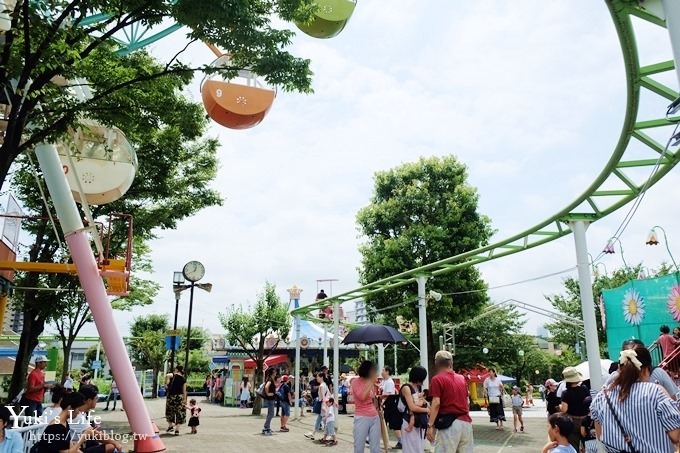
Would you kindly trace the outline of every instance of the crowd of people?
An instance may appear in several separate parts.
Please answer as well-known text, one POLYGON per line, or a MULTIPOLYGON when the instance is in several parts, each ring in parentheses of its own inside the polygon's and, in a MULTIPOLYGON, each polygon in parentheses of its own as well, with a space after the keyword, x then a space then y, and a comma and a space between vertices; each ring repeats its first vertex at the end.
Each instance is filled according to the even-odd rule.
MULTIPOLYGON (((464 376, 455 372, 452 354, 440 350, 434 357, 434 374, 429 380, 429 391, 423 388, 428 378, 427 370, 418 365, 408 372, 408 381, 397 385, 389 366, 380 370, 370 361, 361 362, 353 376, 340 375, 337 401, 328 367, 321 367, 309 378, 297 378, 274 368, 267 369, 263 383, 255 390, 247 377, 241 380, 238 397, 241 408, 249 407, 253 398, 261 398, 266 415, 262 429, 263 436, 272 436, 275 416, 280 422, 277 432, 288 433, 292 406, 299 390, 303 417, 309 411, 315 418, 314 429, 304 436, 327 446, 337 445, 336 430, 337 415, 347 413, 347 398, 350 393, 354 402, 353 433, 354 452, 378 453, 381 448, 381 413, 398 441, 394 447, 408 453, 425 452, 426 440, 433 444, 435 453, 447 452, 468 453, 473 451, 473 437, 468 384, 464 376)), ((615 452, 638 453, 674 453, 680 442, 680 410, 675 400, 680 392, 666 371, 653 366, 650 352, 639 339, 624 341, 618 362, 613 365, 601 389, 592 389, 575 367, 565 367, 559 382, 551 378, 538 388, 548 413, 547 434, 550 440, 541 453, 590 453, 615 452)), ((77 392, 72 385, 45 383, 44 370, 47 357, 38 356, 20 401, 31 413, 43 417, 47 425, 35 452, 83 451, 87 453, 109 453, 120 451, 122 447, 91 423, 90 415, 99 398, 99 388, 87 381, 81 381, 77 392), (51 391, 51 404, 44 408, 42 402, 47 390, 51 391)), ((187 383, 183 368, 178 365, 168 379, 166 405, 167 432, 176 434, 187 421, 192 435, 198 432, 201 409, 195 399, 187 400, 187 383)), ((483 386, 490 421, 501 431, 506 421, 504 406, 505 385, 493 368, 483 386)), ((533 387, 527 386, 525 396, 516 385, 511 388, 509 396, 514 432, 524 432, 523 408, 533 405, 533 387)), ((21 451, 22 438, 8 428, 11 413, 5 406, 0 412, 0 451, 21 451)), ((112 401, 114 411, 119 394, 113 381, 104 411, 112 401)), ((664 325, 661 337, 668 335, 664 325)))
POLYGON ((550 378, 545 384, 546 407, 549 417, 549 431, 551 442, 546 445, 542 452, 562 453, 639 452, 673 453, 680 442, 680 411, 676 402, 678 390, 666 371, 652 366, 651 354, 640 340, 633 339, 624 341, 618 363, 613 364, 602 389, 592 389, 575 368, 569 367, 564 370, 561 384, 550 378))

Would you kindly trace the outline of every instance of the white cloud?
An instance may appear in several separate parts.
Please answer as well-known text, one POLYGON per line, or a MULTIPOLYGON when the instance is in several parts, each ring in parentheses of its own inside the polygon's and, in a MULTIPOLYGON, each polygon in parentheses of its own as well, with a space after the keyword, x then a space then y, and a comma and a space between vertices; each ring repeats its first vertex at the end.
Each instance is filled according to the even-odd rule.
MULTIPOLYGON (((174 307, 170 286, 171 273, 193 258, 205 262, 208 280, 216 285, 212 294, 197 293, 196 318, 201 325, 219 332, 216 314, 232 304, 252 302, 266 279, 278 284, 281 291, 295 283, 304 288, 306 301, 314 297, 317 279, 338 278, 334 292, 357 287, 358 242, 354 219, 357 210, 369 202, 373 173, 425 155, 455 154, 470 167, 471 183, 480 188, 480 210, 491 217, 499 239, 525 229, 563 208, 589 185, 609 157, 619 135, 625 100, 625 80, 618 42, 606 5, 584 0, 567 2, 519 1, 505 4, 493 1, 461 2, 434 1, 428 7, 405 0, 366 0, 359 3, 354 18, 339 38, 320 42, 299 34, 295 41, 295 53, 313 60, 315 95, 280 93, 270 114, 261 125, 248 131, 230 131, 214 126, 210 130, 222 142, 220 174, 214 185, 226 198, 225 207, 208 209, 181 223, 176 231, 162 232, 153 245, 154 278, 165 287, 156 305, 135 312, 171 312, 174 307)), ((643 260, 653 266, 665 258, 663 249, 643 246, 646 230, 653 224, 663 224, 674 238, 680 222, 671 202, 679 196, 677 174, 652 189, 623 238, 629 263, 643 260)), ((571 237, 540 248, 483 265, 481 270, 491 287, 571 267, 575 261, 571 237)), ((490 292, 493 299, 514 298, 540 304, 544 294, 560 291, 561 276, 490 292)), ((597 254, 623 217, 623 211, 589 228, 590 253, 597 254)), ((669 58, 662 30, 644 30, 638 41, 644 49, 669 58)), ((160 55, 171 55, 184 44, 179 34, 154 50, 160 55)), ((209 62, 212 54, 198 46, 189 51, 191 60, 209 62)), ((620 265, 620 257, 614 254, 603 261, 611 268, 620 265)), ((123 328, 132 316, 122 315, 119 320, 123 328)), ((190 95, 199 100, 197 82, 190 95)), ((527 328, 535 330, 538 321, 533 318, 527 328)))

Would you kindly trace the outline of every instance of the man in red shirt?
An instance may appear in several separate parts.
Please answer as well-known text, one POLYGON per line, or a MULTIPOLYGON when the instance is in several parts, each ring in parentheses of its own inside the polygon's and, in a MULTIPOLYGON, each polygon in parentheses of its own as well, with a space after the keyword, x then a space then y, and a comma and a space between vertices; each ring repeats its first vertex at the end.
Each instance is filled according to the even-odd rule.
POLYGON ((45 374, 44 370, 47 364, 48 360, 44 355, 38 355, 35 359, 35 367, 28 376, 26 387, 25 391, 20 402, 20 406, 27 406, 27 415, 40 417, 42 415, 43 409, 42 403, 44 399, 44 394, 46 389, 50 389, 53 385, 45 384, 45 374))
POLYGON ((472 453, 474 448, 472 422, 469 412, 469 397, 467 385, 464 377, 453 370, 453 357, 448 351, 438 351, 435 356, 435 366, 437 374, 432 378, 429 389, 432 402, 429 414, 427 430, 427 438, 434 446, 434 453, 472 453))

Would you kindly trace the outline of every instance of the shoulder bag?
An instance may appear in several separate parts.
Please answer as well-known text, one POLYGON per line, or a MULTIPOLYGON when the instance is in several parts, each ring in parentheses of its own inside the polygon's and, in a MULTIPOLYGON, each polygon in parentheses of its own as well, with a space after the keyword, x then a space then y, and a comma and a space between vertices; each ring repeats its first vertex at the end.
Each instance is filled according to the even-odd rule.
POLYGON ((632 444, 632 439, 627 433, 620 420, 608 395, 606 391, 603 391, 605 399, 610 410, 619 429, 623 435, 627 448, 625 451, 616 450, 609 446, 603 442, 602 443, 608 453, 639 453, 632 444))

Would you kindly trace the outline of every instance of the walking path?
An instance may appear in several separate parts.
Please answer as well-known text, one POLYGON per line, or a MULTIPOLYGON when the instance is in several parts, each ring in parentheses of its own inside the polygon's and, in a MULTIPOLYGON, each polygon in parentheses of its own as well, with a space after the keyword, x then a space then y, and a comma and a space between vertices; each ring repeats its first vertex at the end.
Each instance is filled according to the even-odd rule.
MULTIPOLYGON (((305 438, 304 434, 312 429, 315 419, 309 412, 303 417, 289 422, 290 433, 276 433, 280 426, 279 419, 275 418, 272 423, 272 429, 276 432, 271 437, 264 437, 260 434, 265 416, 257 417, 250 415, 251 410, 221 407, 203 402, 199 431, 195 436, 190 434, 185 424, 179 436, 165 433, 166 424, 164 418, 165 399, 147 400, 147 405, 153 419, 159 428, 168 453, 260 452, 275 453, 293 452, 298 453, 319 451, 320 446, 305 438)), ((472 412, 475 441, 475 453, 525 453, 538 452, 547 441, 545 412, 544 407, 539 400, 540 407, 525 409, 525 433, 512 433, 512 418, 504 431, 496 431, 493 424, 489 423, 486 412, 472 412)), ((99 406, 94 414, 101 416, 103 429, 112 430, 117 433, 126 433, 130 431, 124 412, 118 411, 103 412, 99 406)), ((330 450, 345 453, 352 452, 352 416, 338 416, 338 445, 330 450)), ((126 449, 132 450, 132 442, 124 443, 126 449)), ((506 417, 511 416, 510 411, 506 409, 506 417)), ((392 436, 392 444, 396 443, 392 436)))

